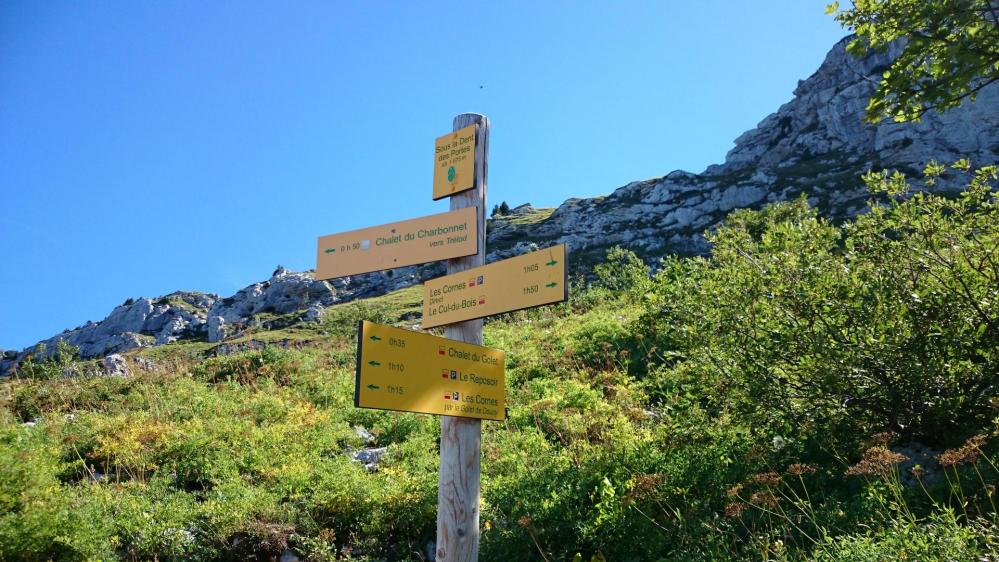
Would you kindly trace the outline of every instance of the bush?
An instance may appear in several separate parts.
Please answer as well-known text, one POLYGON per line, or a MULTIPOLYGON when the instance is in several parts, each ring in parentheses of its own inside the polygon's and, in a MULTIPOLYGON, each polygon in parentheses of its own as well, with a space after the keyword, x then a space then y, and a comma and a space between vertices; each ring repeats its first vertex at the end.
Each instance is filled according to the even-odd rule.
POLYGON ((961 427, 980 427, 992 418, 989 391, 999 383, 999 276, 993 252, 999 241, 999 211, 987 182, 995 179, 995 168, 985 168, 974 175, 967 190, 955 200, 921 193, 885 206, 873 205, 871 212, 840 228, 821 221, 803 199, 757 211, 736 211, 711 238, 714 248, 711 260, 693 260, 682 268, 682 278, 673 267, 664 268, 655 279, 655 304, 633 329, 651 332, 657 348, 673 352, 687 364, 684 368, 710 382, 759 427, 778 433, 795 431, 837 439, 889 430, 930 443, 962 439, 961 427))
POLYGON ((72 367, 79 354, 79 349, 60 338, 55 351, 50 357, 44 344, 38 344, 30 355, 17 367, 16 376, 30 379, 49 380, 60 378, 66 374, 68 368, 72 367))
POLYGON ((919 523, 900 521, 890 527, 861 534, 844 536, 819 545, 811 558, 814 562, 878 562, 888 560, 903 560, 913 562, 992 560, 999 554, 996 541, 998 529, 992 523, 985 521, 975 521, 968 525, 959 524, 957 517, 950 510, 933 515, 928 521, 919 523))

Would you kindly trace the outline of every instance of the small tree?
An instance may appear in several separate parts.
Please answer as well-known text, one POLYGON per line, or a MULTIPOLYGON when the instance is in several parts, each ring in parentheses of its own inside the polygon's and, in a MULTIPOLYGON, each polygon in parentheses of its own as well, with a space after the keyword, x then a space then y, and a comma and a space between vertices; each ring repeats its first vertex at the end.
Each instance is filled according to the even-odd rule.
POLYGON ((499 213, 504 216, 509 214, 510 212, 510 208, 506 201, 504 201, 500 204, 499 209, 499 213))

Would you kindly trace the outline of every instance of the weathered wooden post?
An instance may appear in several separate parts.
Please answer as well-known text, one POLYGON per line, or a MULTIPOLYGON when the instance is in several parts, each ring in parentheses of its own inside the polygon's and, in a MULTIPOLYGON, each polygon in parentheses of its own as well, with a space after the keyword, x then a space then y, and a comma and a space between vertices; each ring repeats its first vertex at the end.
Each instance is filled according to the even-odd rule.
MULTIPOLYGON (((441 420, 441 431, 436 556, 437 562, 473 562, 478 561, 479 535, 481 420, 463 417, 443 416, 441 420)), ((453 130, 457 131, 472 124, 477 124, 475 144, 474 188, 454 195, 450 197, 450 209, 455 210, 467 207, 477 207, 477 217, 479 242, 477 254, 462 258, 448 260, 447 273, 452 274, 483 265, 485 261, 489 122, 484 115, 467 113, 456 116, 453 121, 453 130)), ((475 319, 445 326, 445 338, 481 345, 483 340, 483 319, 475 319)))

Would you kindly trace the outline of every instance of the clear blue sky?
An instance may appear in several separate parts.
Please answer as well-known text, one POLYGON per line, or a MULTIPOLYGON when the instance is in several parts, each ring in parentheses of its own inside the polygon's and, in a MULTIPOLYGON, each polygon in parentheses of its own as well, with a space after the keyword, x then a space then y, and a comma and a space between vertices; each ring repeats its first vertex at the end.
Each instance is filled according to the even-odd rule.
POLYGON ((447 210, 447 201, 431 201, 433 138, 450 130, 453 115, 471 110, 491 117, 490 202, 554 207, 567 198, 605 194, 628 182, 683 169, 696 172, 723 159, 734 138, 789 100, 797 81, 811 74, 844 31, 822 11, 826 1, 488 2, 50 2, 6 0, 0 12, 0 348, 21 348, 89 320, 99 320, 128 297, 155 296, 182 289, 228 294, 268 276, 278 263, 299 271, 313 267, 316 236, 447 210))

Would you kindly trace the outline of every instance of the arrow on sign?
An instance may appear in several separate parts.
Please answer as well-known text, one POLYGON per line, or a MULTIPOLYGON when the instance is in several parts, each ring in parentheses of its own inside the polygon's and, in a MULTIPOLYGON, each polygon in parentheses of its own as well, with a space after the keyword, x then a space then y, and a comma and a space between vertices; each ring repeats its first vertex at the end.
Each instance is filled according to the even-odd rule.
POLYGON ((557 283, 555 282, 551 282, 545 285, 545 286, 549 288, 553 288, 557 286, 557 283))
POLYGON ((383 338, 378 337, 380 336, 373 335, 369 337, 371 338, 370 339, 374 341, 379 341, 383 338))
POLYGON ((329 248, 325 250, 324 253, 328 254, 333 253, 336 251, 335 248, 329 248))
POLYGON ((376 390, 380 389, 380 387, 376 385, 372 384, 370 384, 366 387, 370 390, 376 390))
POLYGON ((368 362, 368 364, 372 366, 379 366, 381 365, 379 362, 373 360, 368 362))
POLYGON ((548 266, 554 266, 558 263, 556 260, 552 259, 552 260, 548 262, 547 261, 545 265, 548 266))

